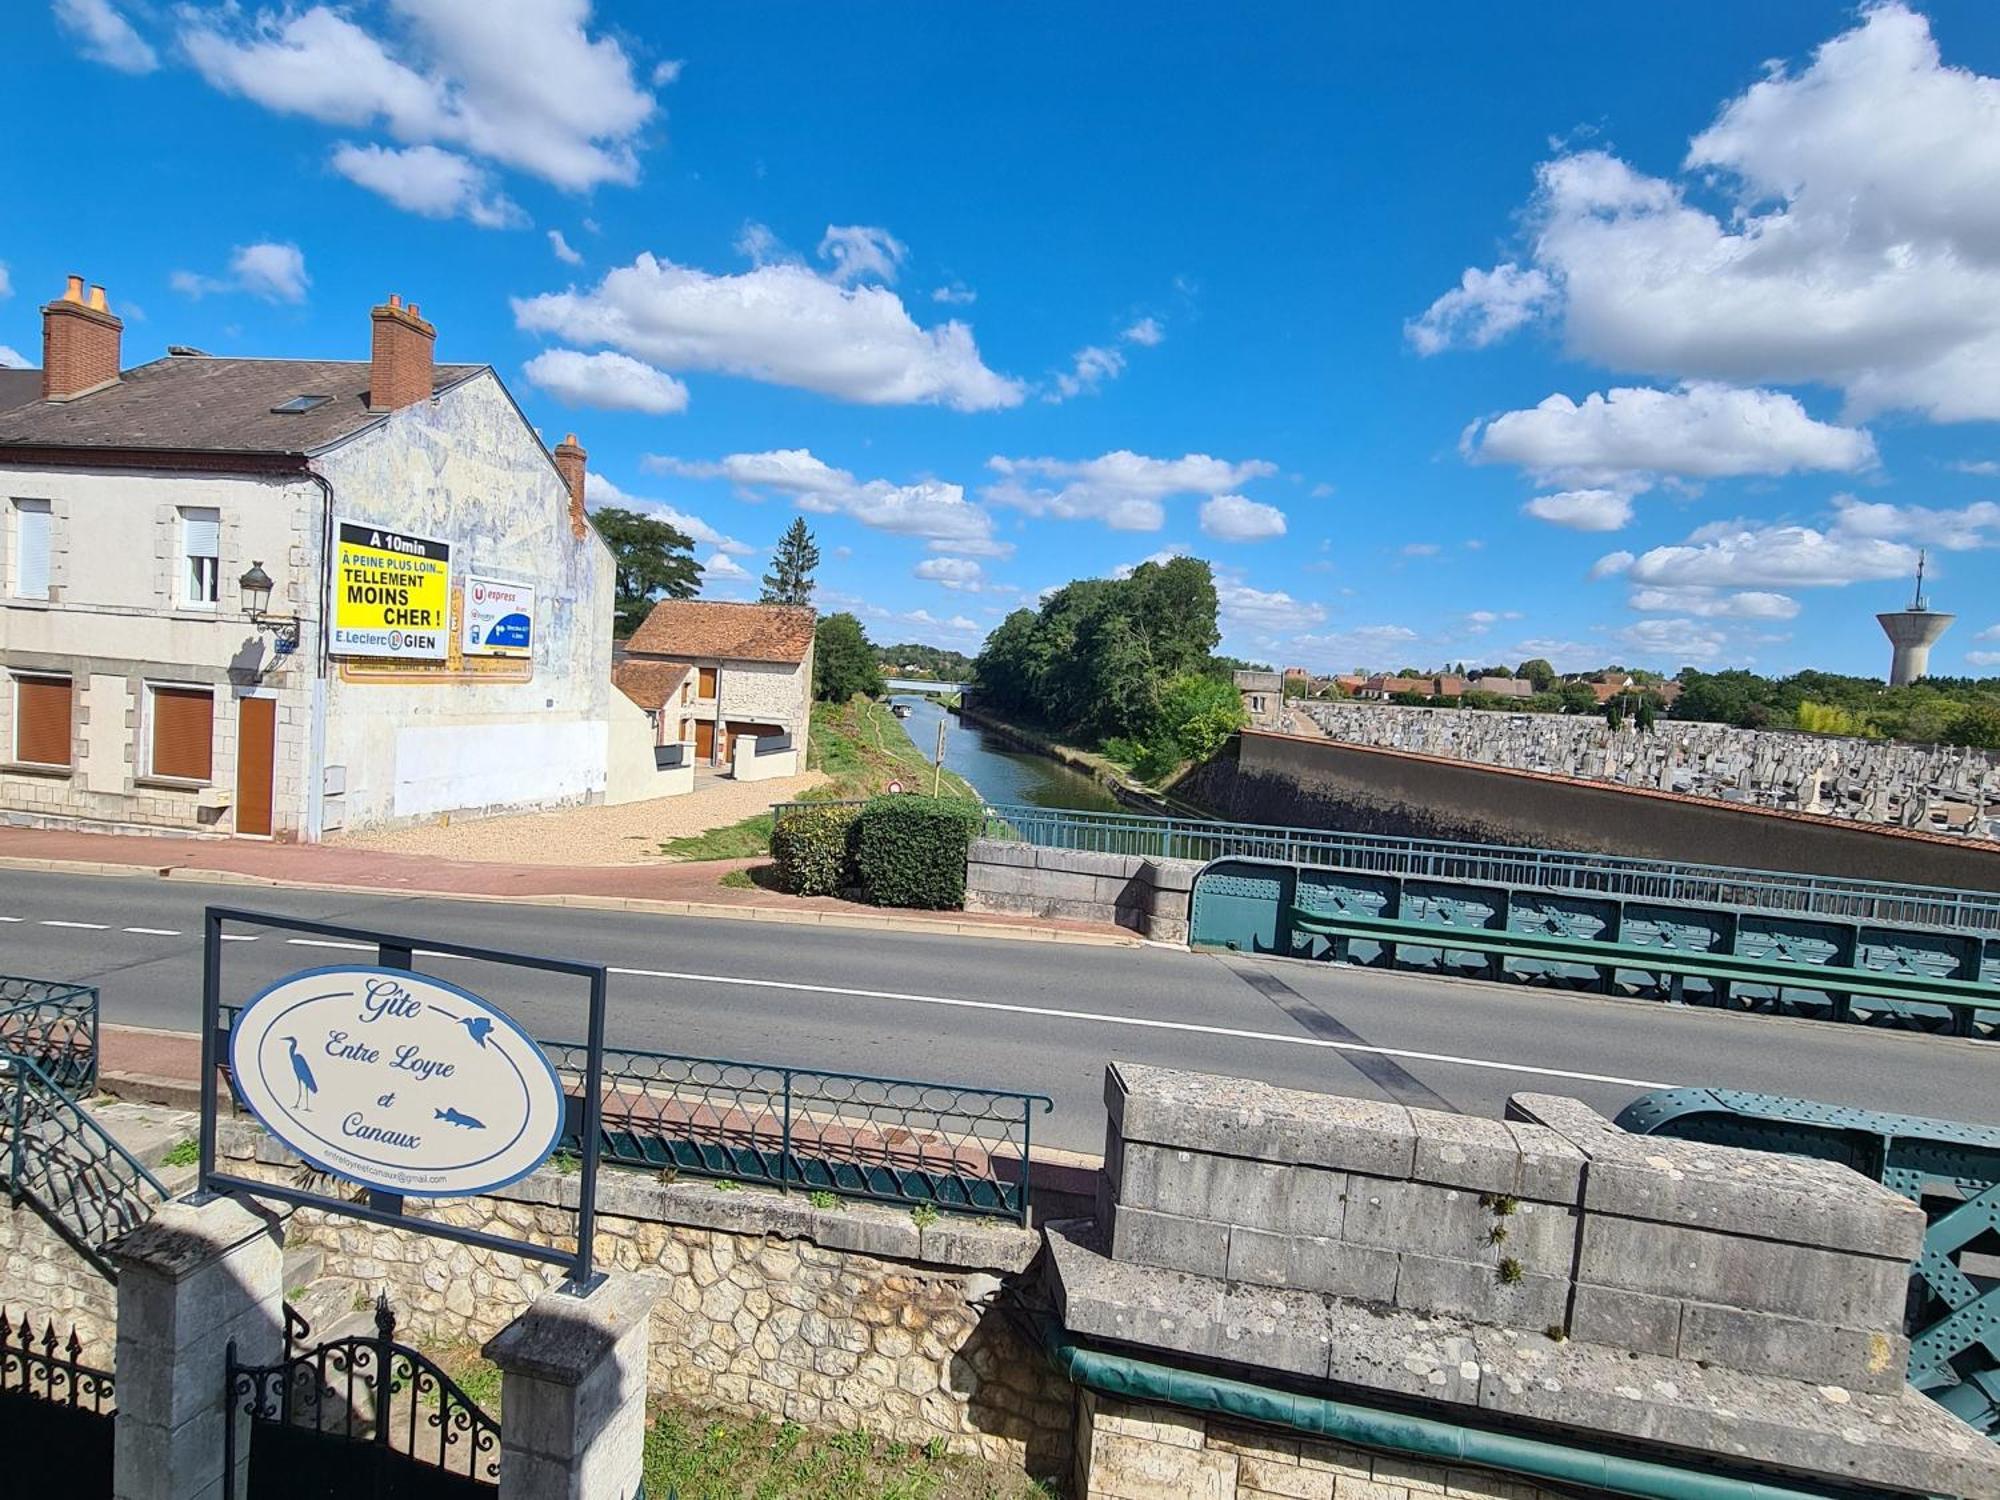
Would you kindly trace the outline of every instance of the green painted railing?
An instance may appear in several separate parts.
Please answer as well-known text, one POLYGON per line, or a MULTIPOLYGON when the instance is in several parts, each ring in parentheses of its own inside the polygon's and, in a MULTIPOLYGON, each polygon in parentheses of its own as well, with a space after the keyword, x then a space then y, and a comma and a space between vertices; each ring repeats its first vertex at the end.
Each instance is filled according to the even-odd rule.
POLYGON ((50 1080, 72 1098, 83 1098, 95 1090, 98 1065, 98 990, 91 985, 0 974, 0 1049, 29 1058, 50 1080))
POLYGON ((1625 1130, 1839 1161, 1923 1206, 1928 1220, 1923 1252, 1912 1271, 1910 1382, 1968 1423, 2000 1442, 2000 1284, 1991 1280, 1989 1256, 1976 1268, 1971 1254, 2000 1231, 2000 1127, 1865 1111, 1813 1101, 1720 1089, 1673 1089, 1648 1094, 1625 1108, 1615 1122, 1625 1130))

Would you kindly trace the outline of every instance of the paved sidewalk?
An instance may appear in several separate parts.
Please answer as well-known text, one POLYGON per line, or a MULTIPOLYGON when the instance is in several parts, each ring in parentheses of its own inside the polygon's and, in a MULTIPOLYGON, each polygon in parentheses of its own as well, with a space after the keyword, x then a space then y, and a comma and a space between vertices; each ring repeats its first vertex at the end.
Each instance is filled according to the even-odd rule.
POLYGON ((77 872, 498 900, 909 931, 1138 946, 1138 936, 1114 925, 986 913, 909 911, 873 907, 829 897, 796 897, 760 888, 738 889, 720 885, 722 875, 763 862, 744 860, 629 866, 559 866, 462 861, 378 850, 227 839, 187 839, 0 827, 0 866, 61 869, 77 872))

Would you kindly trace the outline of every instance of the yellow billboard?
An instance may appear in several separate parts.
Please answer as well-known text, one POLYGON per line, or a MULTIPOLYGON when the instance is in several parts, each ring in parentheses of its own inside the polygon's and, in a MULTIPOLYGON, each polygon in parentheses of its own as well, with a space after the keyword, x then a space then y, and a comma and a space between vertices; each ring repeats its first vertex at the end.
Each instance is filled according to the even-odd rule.
POLYGON ((363 523, 339 521, 336 530, 330 651, 334 656, 442 660, 449 652, 451 597, 449 544, 435 539, 418 537, 363 523))

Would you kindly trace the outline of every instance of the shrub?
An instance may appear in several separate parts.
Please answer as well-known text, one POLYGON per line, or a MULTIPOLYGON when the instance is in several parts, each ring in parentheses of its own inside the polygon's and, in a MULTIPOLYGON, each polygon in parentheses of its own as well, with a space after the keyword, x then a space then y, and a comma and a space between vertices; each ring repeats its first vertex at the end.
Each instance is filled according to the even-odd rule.
POLYGON ((852 853, 856 811, 853 807, 830 807, 793 810, 775 825, 770 842, 778 885, 785 892, 801 895, 832 895, 858 882, 852 853))
POLYGON ((891 794, 874 799, 864 806, 855 822, 854 855, 865 899, 876 905, 937 909, 958 908, 963 905, 968 848, 982 817, 977 806, 969 802, 891 794))

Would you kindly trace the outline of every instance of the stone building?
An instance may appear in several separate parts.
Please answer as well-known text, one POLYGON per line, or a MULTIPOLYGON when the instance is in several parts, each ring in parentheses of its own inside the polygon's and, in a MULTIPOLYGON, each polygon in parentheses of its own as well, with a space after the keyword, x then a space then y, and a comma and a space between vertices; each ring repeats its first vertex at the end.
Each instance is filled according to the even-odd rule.
POLYGON ((620 672, 630 675, 640 663, 677 663, 693 676, 692 696, 675 708, 689 724, 696 765, 735 765, 739 739, 754 739, 766 751, 780 745, 803 767, 809 739, 816 613, 809 607, 689 600, 665 600, 658 603, 627 642, 620 672))
POLYGON ((435 328, 397 298, 371 310, 372 356, 362 360, 218 358, 176 345, 161 359, 121 368, 121 325, 102 294, 77 279, 45 309, 43 370, 10 374, 0 398, 0 819, 125 830, 315 839, 330 831, 409 823, 443 814, 545 808, 603 797, 609 733, 612 558, 583 513, 584 452, 572 439, 549 451, 489 365, 434 363, 435 328))
POLYGON ((1239 670, 1233 673, 1234 685, 1239 693, 1250 725, 1254 728, 1276 728, 1281 721, 1283 714, 1283 680, 1278 673, 1265 670, 1239 670))

